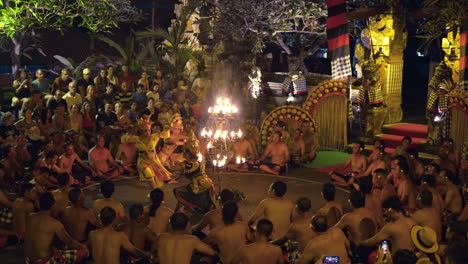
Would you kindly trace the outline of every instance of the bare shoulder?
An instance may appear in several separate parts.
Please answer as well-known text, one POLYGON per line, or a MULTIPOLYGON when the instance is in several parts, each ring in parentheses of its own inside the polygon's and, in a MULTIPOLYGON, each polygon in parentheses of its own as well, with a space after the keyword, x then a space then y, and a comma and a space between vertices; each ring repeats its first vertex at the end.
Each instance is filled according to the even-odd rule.
POLYGON ((164 210, 162 212, 166 215, 172 215, 174 212, 171 208, 165 207, 160 208, 164 210))

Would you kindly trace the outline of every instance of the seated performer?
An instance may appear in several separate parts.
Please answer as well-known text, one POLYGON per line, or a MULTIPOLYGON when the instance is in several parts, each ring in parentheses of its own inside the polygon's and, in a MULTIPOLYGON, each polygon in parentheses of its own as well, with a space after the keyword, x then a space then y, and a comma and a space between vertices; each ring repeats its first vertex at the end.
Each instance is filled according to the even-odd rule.
POLYGON ((231 164, 228 165, 228 169, 240 172, 246 172, 250 169, 249 168, 248 164, 255 160, 256 156, 255 152, 253 150, 251 143, 246 139, 244 135, 243 135, 234 143, 233 143, 231 147, 233 152, 233 159, 231 160, 231 164), (246 162, 241 164, 237 164, 233 163, 236 162, 238 157, 241 158, 245 158, 246 162))
POLYGON ((167 138, 171 135, 169 129, 166 129, 160 133, 151 133, 151 127, 145 122, 140 120, 138 123, 138 129, 137 136, 125 135, 121 137, 122 143, 134 143, 139 152, 137 163, 137 168, 140 180, 148 182, 149 186, 153 189, 162 187, 164 181, 170 180, 171 173, 165 168, 156 154, 155 148, 160 138, 167 138))
POLYGON ((97 177, 105 179, 111 179, 116 177, 123 173, 123 169, 113 158, 109 150, 105 146, 105 140, 104 135, 97 135, 97 145, 90 149, 88 154, 90 163, 96 172, 97 177))
POLYGON ((361 142, 353 144, 353 152, 347 161, 341 169, 344 170, 351 166, 351 171, 344 175, 336 172, 337 171, 331 171, 329 174, 332 180, 336 185, 345 186, 352 186, 356 177, 357 178, 364 175, 362 174, 366 171, 367 163, 366 157, 361 153, 364 149, 364 143, 361 142))
POLYGON ((39 197, 40 211, 37 213, 31 214, 27 219, 26 226, 25 247, 26 263, 79 263, 89 254, 86 246, 71 238, 69 234, 65 230, 64 226, 57 220, 51 216, 51 209, 55 203, 55 199, 51 193, 46 192, 39 197), (53 246, 54 237, 58 237, 63 242, 72 249, 64 250, 56 250, 53 246))
MULTIPOLYGON (((124 170, 129 173, 133 175, 137 174, 136 173, 136 169, 137 159, 138 150, 135 145, 136 144, 129 142, 125 142, 127 143, 121 143, 118 148, 116 156, 116 160, 121 163, 124 170)), ((133 134, 131 130, 129 130, 131 129, 127 130, 127 135, 128 135, 132 136, 133 134)))
POLYGON ((70 142, 66 142, 64 146, 64 154, 60 156, 59 161, 59 166, 64 170, 77 181, 82 184, 86 184, 89 183, 90 179, 87 175, 96 176, 95 172, 92 168, 82 161, 80 157, 74 152, 74 146, 70 142), (73 169, 76 162, 82 167, 88 171, 78 171, 73 169))
POLYGON ((293 139, 290 145, 291 159, 291 164, 295 167, 299 167, 302 162, 306 160, 305 151, 305 142, 303 138, 303 131, 299 128, 294 131, 294 134, 293 139))
POLYGON ((264 172, 276 175, 278 175, 283 172, 285 172, 286 164, 289 161, 290 157, 288 148, 286 144, 280 141, 282 134, 280 131, 274 131, 272 138, 272 142, 266 147, 265 151, 261 157, 257 161, 257 165, 260 161, 264 161, 267 157, 271 157, 271 163, 262 163, 259 168, 264 172))

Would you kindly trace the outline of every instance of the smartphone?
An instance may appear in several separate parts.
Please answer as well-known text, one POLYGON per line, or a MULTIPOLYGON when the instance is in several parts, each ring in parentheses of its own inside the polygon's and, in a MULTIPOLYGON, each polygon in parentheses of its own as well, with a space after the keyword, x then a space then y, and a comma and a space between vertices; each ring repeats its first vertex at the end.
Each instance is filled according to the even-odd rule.
POLYGON ((322 263, 325 264, 336 264, 340 262, 339 256, 324 256, 323 259, 322 263))
POLYGON ((389 250, 389 244, 387 240, 385 240, 381 242, 381 247, 383 251, 384 254, 387 254, 389 250))

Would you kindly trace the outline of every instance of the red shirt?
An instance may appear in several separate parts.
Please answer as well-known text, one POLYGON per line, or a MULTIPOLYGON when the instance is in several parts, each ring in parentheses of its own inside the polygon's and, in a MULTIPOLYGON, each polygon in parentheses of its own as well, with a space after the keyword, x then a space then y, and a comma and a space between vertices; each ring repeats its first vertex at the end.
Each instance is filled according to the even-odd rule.
POLYGON ((133 76, 129 75, 126 75, 126 76, 122 74, 123 75, 120 75, 119 79, 119 83, 120 87, 123 82, 127 83, 127 87, 130 87, 133 92, 134 88, 134 83, 133 85, 134 80, 133 76))

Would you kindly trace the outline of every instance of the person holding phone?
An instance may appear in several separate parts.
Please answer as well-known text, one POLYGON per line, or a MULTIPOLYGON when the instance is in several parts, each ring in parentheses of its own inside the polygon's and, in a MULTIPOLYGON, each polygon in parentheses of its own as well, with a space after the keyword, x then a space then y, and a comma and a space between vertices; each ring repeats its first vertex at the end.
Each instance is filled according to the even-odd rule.
POLYGON ((321 259, 323 263, 348 264, 348 253, 350 244, 344 233, 339 228, 335 227, 328 228, 327 217, 317 215, 313 217, 311 222, 313 231, 318 235, 308 242, 308 243, 304 250, 303 255, 294 263, 299 264, 307 264, 312 262, 316 263, 321 259), (330 261, 328 262, 323 262, 324 261, 330 261))
POLYGON ((370 247, 374 246, 380 243, 384 240, 390 240, 392 247, 392 252, 395 252, 400 249, 406 249, 411 250, 414 248, 414 244, 411 238, 411 229, 416 223, 412 218, 406 217, 402 208, 402 204, 397 196, 392 196, 385 200, 382 205, 384 212, 384 217, 385 217, 393 221, 384 226, 377 234, 370 238, 361 242, 360 244, 361 246, 370 247))

